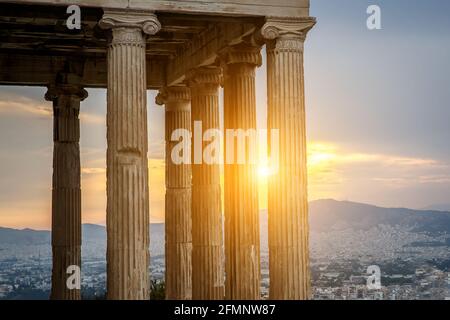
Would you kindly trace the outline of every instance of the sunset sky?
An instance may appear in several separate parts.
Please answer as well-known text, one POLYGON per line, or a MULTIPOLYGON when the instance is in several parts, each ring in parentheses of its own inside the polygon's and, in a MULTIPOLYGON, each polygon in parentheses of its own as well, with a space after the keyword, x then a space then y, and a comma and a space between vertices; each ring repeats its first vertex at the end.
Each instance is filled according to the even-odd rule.
MULTIPOLYGON (((316 26, 309 34, 305 48, 305 70, 308 140, 309 200, 324 198, 362 202, 385 206, 421 208, 433 205, 450 203, 450 14, 450 2, 438 0, 405 0, 383 1, 345 0, 341 1, 311 0, 311 14, 319 19, 316 26), (366 27, 366 9, 369 4, 379 4, 382 11, 382 30, 369 31, 366 27)), ((49 229, 51 221, 52 121, 51 103, 44 100, 45 88, 17 87, 0 87, 0 227, 49 229)), ((81 105, 82 213, 84 223, 105 223, 106 203, 105 159, 106 151, 106 90, 88 89, 89 96, 81 105)), ((154 103, 156 92, 148 91, 149 152, 151 216, 153 222, 164 221, 164 109, 154 103)), ((265 62, 257 72, 257 92, 258 128, 265 128, 266 116, 265 62)), ((260 208, 266 208, 265 175, 260 173, 260 208)))

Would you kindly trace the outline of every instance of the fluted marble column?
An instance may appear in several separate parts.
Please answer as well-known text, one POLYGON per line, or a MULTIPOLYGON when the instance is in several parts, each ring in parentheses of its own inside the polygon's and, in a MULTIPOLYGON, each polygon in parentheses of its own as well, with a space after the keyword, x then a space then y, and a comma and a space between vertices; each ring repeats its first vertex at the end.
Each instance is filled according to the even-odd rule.
MULTIPOLYGON (((221 205, 220 168, 218 163, 206 163, 196 164, 192 161, 192 224, 193 247, 192 262, 193 268, 192 279, 193 299, 223 299, 225 294, 223 255, 223 231, 221 205)), ((202 125, 201 137, 207 129, 219 129, 219 105, 218 101, 219 89, 222 73, 221 68, 200 68, 191 72, 188 76, 188 82, 191 89, 191 108, 192 128, 194 128, 194 121, 200 121, 202 125)), ((202 151, 205 146, 212 142, 202 142, 202 151)), ((194 148, 192 148, 192 160, 194 159, 194 148)))
POLYGON ((183 87, 168 87, 161 90, 156 99, 157 104, 165 104, 166 173, 165 218, 165 243, 166 275, 165 279, 166 291, 166 298, 172 300, 181 300, 192 299, 192 269, 191 256, 192 252, 191 217, 191 167, 189 163, 176 164, 171 157, 173 147, 181 141, 171 141, 172 134, 175 130, 182 129, 190 131, 191 126, 190 93, 189 88, 183 87))
POLYGON ((54 144, 53 155, 52 222, 52 243, 53 261, 51 299, 64 300, 76 300, 81 298, 80 290, 68 288, 67 281, 71 273, 67 273, 69 265, 81 268, 81 197, 80 174, 80 154, 79 143, 80 131, 79 116, 80 102, 87 97, 87 92, 78 85, 69 84, 68 79, 74 75, 63 75, 63 83, 49 87, 45 97, 49 101, 53 101, 54 122, 53 135, 54 144))
MULTIPOLYGON (((245 164, 239 164, 236 153, 233 163, 228 163, 227 153, 231 151, 227 148, 228 140, 225 144, 225 178, 224 182, 225 194, 225 242, 226 274, 226 299, 260 299, 260 253, 259 220, 257 186, 256 165, 250 158, 256 156, 255 142, 249 135, 246 139, 245 153, 246 159, 245 164)), ((256 130, 255 68, 261 64, 260 48, 243 44, 230 49, 223 57, 224 67, 224 124, 225 130, 231 129, 256 130)), ((236 144, 236 138, 234 150, 237 151, 236 144)))
MULTIPOLYGON (((307 31, 315 24, 314 18, 299 18, 297 19, 268 19, 260 32, 267 40, 268 129, 279 129, 279 171, 274 175, 270 177, 268 194, 269 202, 268 206, 270 289, 270 299, 309 299, 311 295, 309 253, 309 238, 307 184, 307 154, 306 147, 304 81, 303 72, 303 45, 307 31)), ((269 139, 269 148, 276 142, 269 139)))
POLYGON ((107 299, 124 299, 145 300, 149 299, 149 206, 147 142, 146 81, 146 47, 145 34, 155 34, 160 28, 160 24, 153 14, 129 11, 105 11, 99 27, 112 30, 108 51, 107 131, 107 299))

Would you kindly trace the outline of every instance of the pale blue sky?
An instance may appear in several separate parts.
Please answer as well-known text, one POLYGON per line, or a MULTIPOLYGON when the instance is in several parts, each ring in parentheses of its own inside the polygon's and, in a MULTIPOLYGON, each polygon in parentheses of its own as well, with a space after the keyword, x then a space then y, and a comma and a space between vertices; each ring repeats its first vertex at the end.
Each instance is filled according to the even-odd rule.
POLYGON ((317 16, 318 24, 311 32, 307 42, 306 65, 309 135, 315 139, 334 139, 341 144, 345 143, 358 148, 388 152, 400 152, 413 156, 431 156, 450 162, 450 89, 450 2, 439 0, 424 1, 418 0, 397 0, 381 1, 347 0, 335 1, 311 0, 311 15, 317 16), (370 31, 366 28, 366 9, 369 4, 379 4, 382 14, 382 30, 370 31))

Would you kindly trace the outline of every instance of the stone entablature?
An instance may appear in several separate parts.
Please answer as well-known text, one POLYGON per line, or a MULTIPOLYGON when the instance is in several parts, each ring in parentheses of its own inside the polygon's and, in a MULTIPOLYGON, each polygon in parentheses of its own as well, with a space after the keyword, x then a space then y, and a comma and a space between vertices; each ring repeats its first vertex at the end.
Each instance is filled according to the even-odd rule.
POLYGON ((310 0, 279 0, 275 1, 271 0, 199 0, 195 1, 189 0, 172 0, 170 1, 158 0, 62 0, 55 1, 49 0, 13 0, 9 2, 28 4, 41 4, 67 6, 75 4, 80 6, 116 9, 149 10, 177 13, 211 14, 230 15, 254 15, 263 16, 274 15, 283 17, 300 16, 309 16, 309 4, 310 0))

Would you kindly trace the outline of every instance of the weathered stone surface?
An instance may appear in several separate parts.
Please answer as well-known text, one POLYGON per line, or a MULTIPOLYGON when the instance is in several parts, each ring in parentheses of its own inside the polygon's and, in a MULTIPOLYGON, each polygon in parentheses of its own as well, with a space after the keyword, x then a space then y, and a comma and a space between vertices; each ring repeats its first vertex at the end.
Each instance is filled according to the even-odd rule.
MULTIPOLYGON (((121 0, 58 0, 57 3, 61 5, 66 5, 77 4, 81 6, 123 9, 132 9, 162 11, 176 13, 182 12, 197 13, 210 13, 228 15, 260 15, 265 16, 269 15, 280 16, 307 16, 309 13, 309 0, 279 0, 275 3, 271 0, 223 0, 219 1, 215 0, 199 0, 195 1, 189 0, 131 0, 127 1, 121 0)), ((22 3, 55 4, 55 0, 15 0, 12 2, 22 3)))
MULTIPOLYGON (((225 194, 225 217, 226 299, 260 299, 260 252, 259 217, 257 187, 256 164, 251 162, 251 156, 255 156, 257 152, 255 142, 247 136, 246 141, 245 152, 247 156, 245 165, 237 163, 237 158, 231 163, 226 162, 224 182, 225 194)), ((255 68, 261 64, 260 48, 242 44, 229 49, 223 56, 224 72, 224 129, 252 129, 256 131, 255 68)), ((227 151, 227 141, 225 145, 225 155, 227 151)))
POLYGON ((64 300, 75 300, 81 298, 80 290, 68 288, 66 283, 69 276, 67 270, 69 266, 76 266, 81 268, 81 196, 80 173, 80 154, 79 143, 80 131, 79 116, 80 102, 87 97, 87 92, 78 85, 64 82, 49 87, 45 96, 46 100, 53 102, 54 125, 53 136, 54 143, 53 156, 52 223, 52 246, 53 258, 51 299, 64 300))
MULTIPOLYGON (((192 256, 193 272, 192 277, 193 299, 223 299, 225 293, 223 259, 223 234, 221 206, 221 194, 219 165, 206 163, 196 164, 192 161, 192 224, 193 252, 192 256)), ((223 71, 219 68, 199 68, 191 72, 188 76, 188 82, 191 89, 191 108, 192 128, 194 121, 202 121, 202 136, 207 129, 219 129, 219 86, 223 71)), ((194 151, 192 147, 192 159, 194 158, 194 151)), ((208 143, 203 142, 202 148, 208 143)))
MULTIPOLYGON (((280 134, 279 172, 269 179, 269 201, 270 298, 275 299, 308 299, 310 295, 305 119, 303 65, 303 44, 307 32, 316 21, 308 16, 309 0, 281 0, 276 3, 268 0, 218 1, 76 0, 16 0, 0 4, 0 20, 4 26, 0 39, 0 84, 46 86, 54 81, 56 73, 69 63, 76 64, 78 83, 60 82, 50 87, 46 98, 54 102, 55 128, 52 222, 53 266, 52 299, 79 299, 79 290, 68 291, 65 285, 67 265, 80 265, 81 231, 79 137, 78 109, 86 94, 80 87, 108 87, 107 132, 107 228, 108 234, 107 265, 108 279, 108 299, 149 299, 148 182, 146 88, 160 89, 166 106, 166 138, 168 149, 172 146, 168 135, 172 129, 189 128, 194 121, 202 121, 203 130, 219 127, 218 104, 218 87, 222 80, 222 71, 216 64, 221 61, 224 71, 225 129, 256 129, 255 68, 261 64, 260 48, 253 43, 266 39, 268 60, 268 129, 278 129, 280 134), (67 17, 63 9, 70 4, 83 5, 83 30, 69 32, 62 27, 67 17), (190 118, 188 89, 176 87, 184 85, 191 89, 192 114, 190 118), (38 17, 30 16, 30 7, 36 8, 38 17), (159 11, 162 23, 152 13, 159 11)), ((192 191, 191 186, 191 170, 187 165, 175 166, 168 159, 166 182, 166 216, 167 299, 259 299, 260 266, 258 202, 255 164, 225 164, 225 264, 224 259, 219 165, 192 165, 192 191)), ((246 154, 257 153, 248 145, 246 154)))
POLYGON ((192 226, 191 207, 191 168, 190 164, 177 164, 172 161, 171 155, 173 147, 180 142, 171 140, 172 131, 179 129, 191 130, 190 89, 185 87, 168 87, 161 90, 156 100, 158 104, 165 104, 165 120, 166 160, 166 184, 165 207, 166 255, 166 275, 165 279, 166 289, 166 298, 172 300, 182 300, 191 299, 192 295, 192 264, 191 260, 192 248, 192 235, 191 230, 192 226))
MULTIPOLYGON (((315 19, 268 19, 261 31, 262 35, 267 39, 267 50, 268 130, 279 129, 279 171, 270 177, 268 194, 269 202, 268 206, 270 290, 270 299, 309 299, 311 295, 309 260, 309 231, 308 218, 306 149, 304 79, 303 72, 303 45, 307 31, 314 25, 315 19)), ((273 142, 269 140, 269 148, 273 142)))
POLYGON ((150 20, 155 26, 156 16, 149 14, 148 18, 128 12, 125 19, 121 12, 106 12, 100 25, 112 29, 112 36, 108 51, 108 84, 107 107, 107 272, 107 299, 149 299, 149 204, 147 147, 146 73, 145 44, 142 27, 150 20))
MULTIPOLYGON (((18 85, 18 84, 30 86, 45 86, 54 79, 54 75, 70 61, 73 61, 73 57, 57 56, 59 55, 46 56, 29 54, 5 53, 0 53, 0 85, 18 85)), ((107 60, 103 57, 92 57, 84 59, 82 74, 82 78, 80 80, 80 84, 85 88, 107 88, 107 60)), ((153 59, 147 55, 146 67, 147 85, 147 89, 155 89, 164 85, 165 71, 165 61, 153 59)))

